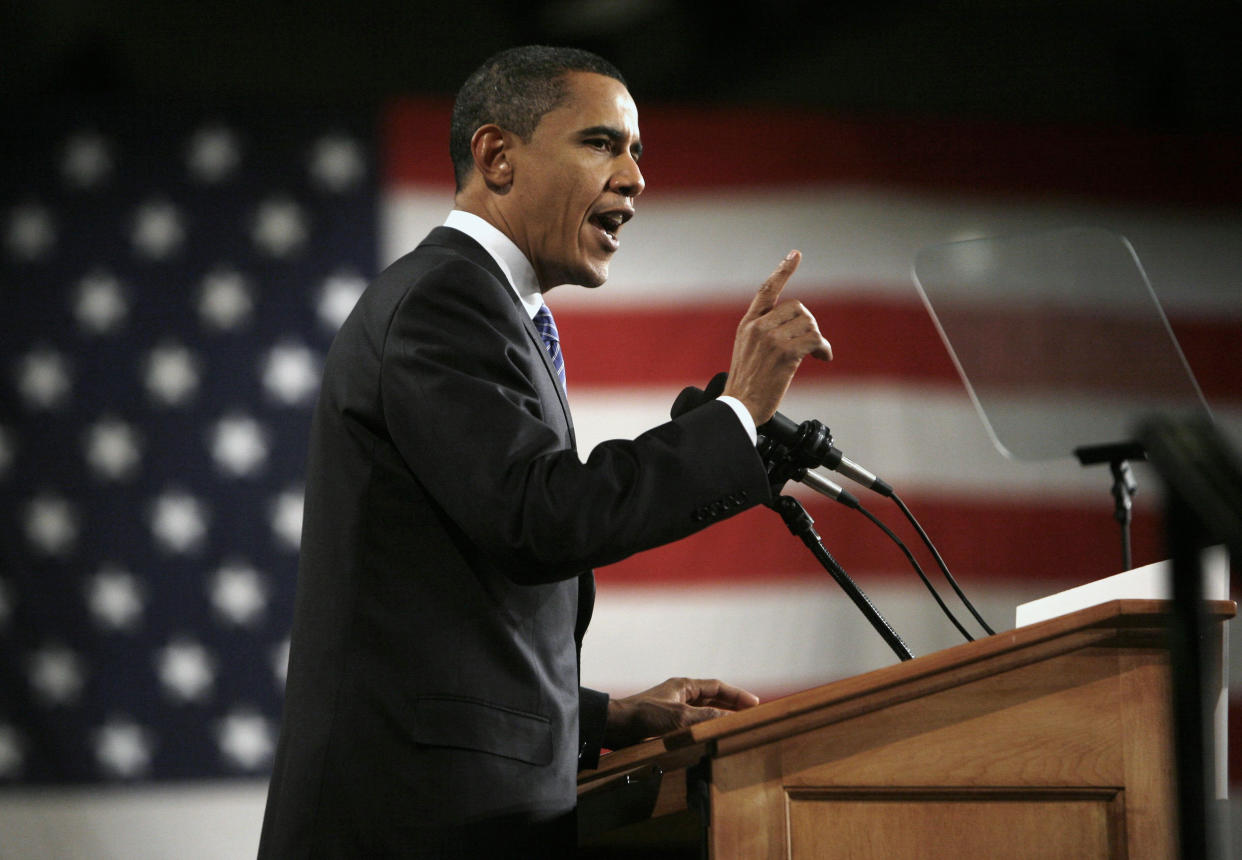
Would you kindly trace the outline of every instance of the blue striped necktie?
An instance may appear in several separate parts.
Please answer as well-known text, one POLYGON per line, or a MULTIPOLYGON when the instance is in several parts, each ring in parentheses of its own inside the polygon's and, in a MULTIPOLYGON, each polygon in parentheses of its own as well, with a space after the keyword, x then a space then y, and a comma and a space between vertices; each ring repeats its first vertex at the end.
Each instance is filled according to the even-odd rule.
POLYGON ((544 303, 534 316, 533 321, 540 335, 546 350, 559 377, 563 389, 565 389, 565 382, 566 378, 563 355, 561 351, 558 332, 551 311, 544 303))

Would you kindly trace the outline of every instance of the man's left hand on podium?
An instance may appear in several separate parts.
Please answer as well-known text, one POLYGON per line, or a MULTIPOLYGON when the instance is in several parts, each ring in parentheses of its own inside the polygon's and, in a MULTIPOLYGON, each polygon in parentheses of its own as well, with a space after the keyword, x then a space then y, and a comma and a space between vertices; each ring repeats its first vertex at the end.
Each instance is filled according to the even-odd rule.
POLYGON ((760 701, 754 694, 716 679, 673 678, 637 694, 609 701, 604 743, 605 748, 617 749, 735 711, 755 707, 760 701))

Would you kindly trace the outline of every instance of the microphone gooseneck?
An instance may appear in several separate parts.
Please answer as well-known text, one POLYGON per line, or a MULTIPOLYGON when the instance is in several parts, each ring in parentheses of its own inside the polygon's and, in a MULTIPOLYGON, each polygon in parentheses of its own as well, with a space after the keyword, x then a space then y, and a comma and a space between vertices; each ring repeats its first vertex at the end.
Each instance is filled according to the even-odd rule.
MULTIPOLYGON (((831 469, 857 483, 893 500, 928 549, 946 580, 971 614, 987 634, 995 633, 966 596, 922 526, 890 485, 868 470, 846 457, 835 447, 830 429, 816 419, 797 423, 777 411, 771 419, 758 427, 757 449, 767 469, 774 497, 779 497, 781 488, 787 481, 794 480, 824 496, 859 511, 882 530, 895 542, 908 559, 942 611, 968 641, 974 640, 946 605, 910 551, 898 537, 839 485, 812 470, 820 466, 831 469)), ((715 374, 704 391, 692 386, 682 390, 670 412, 674 418, 720 396, 727 381, 727 372, 715 374)))

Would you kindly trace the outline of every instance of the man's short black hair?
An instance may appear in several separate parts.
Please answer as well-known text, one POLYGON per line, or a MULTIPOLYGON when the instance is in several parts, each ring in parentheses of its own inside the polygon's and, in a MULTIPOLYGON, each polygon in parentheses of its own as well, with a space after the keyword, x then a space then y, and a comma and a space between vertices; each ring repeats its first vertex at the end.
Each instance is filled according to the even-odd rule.
POLYGON ((453 107, 450 136, 450 151, 457 189, 461 190, 474 166, 470 144, 475 130, 486 124, 493 123, 525 140, 529 139, 544 114, 558 106, 566 95, 564 76, 570 72, 589 72, 613 78, 628 86, 618 69, 602 57, 582 49, 534 45, 511 48, 492 56, 469 77, 459 90, 453 107))

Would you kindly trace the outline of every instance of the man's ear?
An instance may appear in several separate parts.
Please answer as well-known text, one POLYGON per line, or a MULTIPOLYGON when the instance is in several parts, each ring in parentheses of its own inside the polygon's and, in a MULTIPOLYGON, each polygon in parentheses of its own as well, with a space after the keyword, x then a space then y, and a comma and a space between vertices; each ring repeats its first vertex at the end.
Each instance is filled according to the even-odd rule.
POLYGON ((471 149, 476 169, 490 190, 500 193, 506 193, 512 182, 512 166, 509 156, 507 135, 497 124, 485 124, 477 129, 471 139, 471 149))

